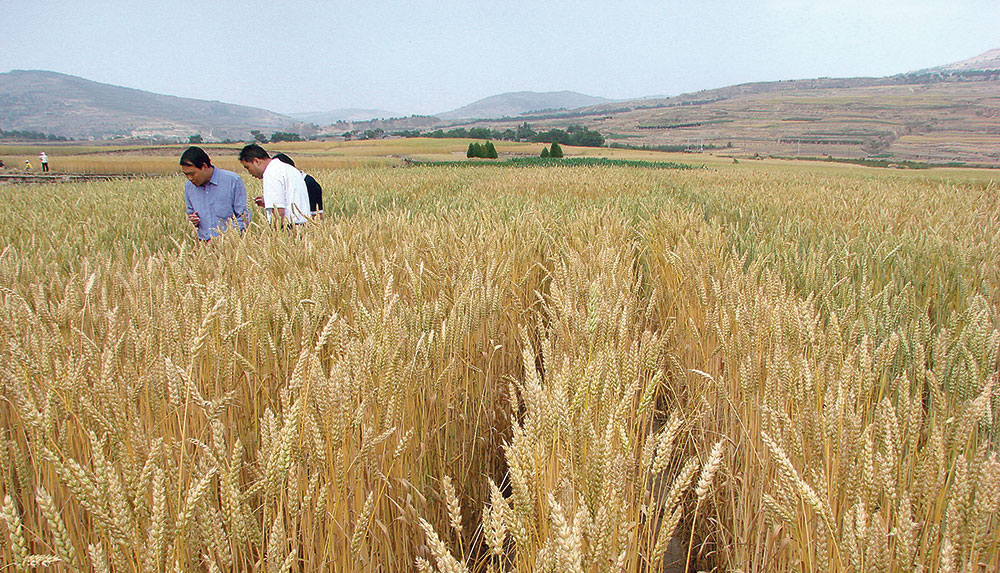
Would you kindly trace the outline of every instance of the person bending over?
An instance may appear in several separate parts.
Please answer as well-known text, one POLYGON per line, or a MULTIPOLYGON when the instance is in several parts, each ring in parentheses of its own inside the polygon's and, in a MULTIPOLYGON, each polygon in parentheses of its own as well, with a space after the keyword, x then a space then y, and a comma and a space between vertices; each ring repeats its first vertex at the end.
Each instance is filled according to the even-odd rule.
POLYGON ((239 161, 252 176, 262 180, 262 196, 255 198, 255 203, 265 208, 268 220, 275 224, 303 224, 309 220, 309 202, 307 189, 301 172, 292 166, 272 159, 265 150, 255 143, 244 147, 239 154, 239 161))
POLYGON ((184 191, 188 219, 197 230, 198 239, 207 241, 217 236, 229 226, 234 225, 242 232, 251 219, 251 214, 247 207, 246 189, 242 180, 236 173, 213 166, 207 153, 199 147, 191 146, 180 157, 180 168, 188 180, 185 184, 184 191))

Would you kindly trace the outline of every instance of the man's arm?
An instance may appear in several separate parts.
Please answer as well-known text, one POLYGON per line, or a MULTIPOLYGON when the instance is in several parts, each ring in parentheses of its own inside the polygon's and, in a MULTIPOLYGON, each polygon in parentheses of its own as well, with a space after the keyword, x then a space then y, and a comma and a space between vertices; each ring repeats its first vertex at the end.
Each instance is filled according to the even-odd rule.
POLYGON ((273 198, 273 204, 270 206, 279 218, 279 222, 283 222, 289 203, 288 181, 283 177, 276 175, 269 176, 269 173, 265 172, 262 182, 264 196, 273 198))
POLYGON ((190 195, 186 187, 184 195, 185 195, 186 211, 188 215, 188 219, 196 228, 200 227, 200 218, 192 203, 190 195))
POLYGON ((281 190, 280 196, 282 201, 277 205, 276 211, 281 218, 283 225, 285 222, 286 214, 290 214, 291 198, 291 183, 287 177, 287 173, 284 173, 284 176, 279 179, 281 190))
POLYGON ((240 231, 243 231, 251 218, 251 214, 247 206, 247 202, 246 189, 242 179, 237 176, 235 179, 233 197, 233 211, 236 217, 237 224, 240 231))

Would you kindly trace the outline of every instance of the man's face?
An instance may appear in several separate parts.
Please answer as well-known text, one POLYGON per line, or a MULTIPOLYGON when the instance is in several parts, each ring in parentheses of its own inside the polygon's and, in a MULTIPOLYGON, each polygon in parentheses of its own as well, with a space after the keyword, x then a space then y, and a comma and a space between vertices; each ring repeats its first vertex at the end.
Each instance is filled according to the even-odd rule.
POLYGON ((201 167, 196 167, 192 165, 181 165, 181 170, 189 181, 193 183, 196 186, 203 186, 210 180, 214 169, 209 165, 206 164, 201 167))
POLYGON ((251 161, 239 161, 245 168, 249 174, 258 179, 262 179, 264 170, 267 165, 267 161, 259 158, 256 158, 251 161))

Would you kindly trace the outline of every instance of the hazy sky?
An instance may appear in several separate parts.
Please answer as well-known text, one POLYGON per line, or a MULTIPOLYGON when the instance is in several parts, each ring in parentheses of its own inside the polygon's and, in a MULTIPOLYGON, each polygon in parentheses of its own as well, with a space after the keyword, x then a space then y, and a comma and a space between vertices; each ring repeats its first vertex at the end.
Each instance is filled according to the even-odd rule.
POLYGON ((765 0, 754 2, 716 0, 656 1, 572 0, 492 1, 474 0, 346 1, 273 0, 213 1, 79 0, 75 2, 0 0, 0 73, 14 69, 44 69, 153 92, 255 106, 285 113, 353 108, 379 108, 406 115, 449 111, 490 95, 514 91, 572 91, 616 99, 677 94, 747 82, 821 77, 882 76, 955 62, 1000 47, 1000 0, 765 0))

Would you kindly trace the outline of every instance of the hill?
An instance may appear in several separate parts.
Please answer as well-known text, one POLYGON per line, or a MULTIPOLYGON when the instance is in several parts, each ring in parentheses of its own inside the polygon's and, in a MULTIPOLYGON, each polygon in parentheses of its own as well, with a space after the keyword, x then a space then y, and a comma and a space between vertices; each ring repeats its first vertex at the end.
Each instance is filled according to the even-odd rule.
POLYGON ((150 138, 155 136, 185 140, 192 134, 201 134, 204 138, 217 140, 246 138, 250 130, 275 131, 290 129, 296 124, 294 119, 261 109, 218 102, 176 97, 100 83, 69 75, 45 71, 14 70, 0 75, 0 130, 36 131, 77 138, 141 137, 150 138))
POLYGON ((346 108, 322 112, 308 112, 287 114, 291 117, 302 122, 312 123, 318 125, 325 125, 334 124, 338 122, 346 122, 367 121, 375 119, 400 117, 401 114, 379 109, 368 109, 346 108))
POLYGON ((605 103, 613 101, 605 98, 591 96, 570 91, 550 92, 539 93, 526 91, 500 94, 482 99, 452 111, 436 114, 436 117, 446 120, 473 119, 473 118, 484 119, 519 116, 523 114, 557 110, 567 110, 605 103))
POLYGON ((949 64, 921 71, 925 73, 942 72, 978 71, 995 70, 1000 70, 1000 49, 995 49, 986 52, 975 57, 950 64, 949 64))
POLYGON ((947 66, 881 78, 827 78, 745 84, 665 98, 624 101, 526 117, 456 123, 453 127, 489 127, 503 132, 526 120, 537 131, 578 125, 602 133, 610 145, 677 150, 706 151, 738 157, 779 156, 858 158, 877 158, 891 163, 908 161, 1000 165, 1000 73, 997 64, 998 49, 977 57, 947 66))
POLYGON ((825 78, 743 84, 669 97, 614 101, 572 92, 516 92, 496 95, 440 115, 358 121, 365 114, 339 118, 317 114, 298 115, 311 124, 294 123, 296 119, 255 108, 162 95, 109 85, 52 72, 18 71, 0 75, 0 129, 37 131, 73 137, 160 136, 183 140, 197 132, 207 140, 246 139, 250 130, 285 131, 332 136, 423 132, 463 127, 485 127, 503 132, 527 121, 537 132, 578 125, 603 134, 608 145, 706 152, 743 157, 774 156, 874 158, 890 162, 964 163, 1000 166, 1000 50, 993 50, 961 62, 880 78, 825 78), (323 124, 338 119, 316 131, 311 123, 323 124))

